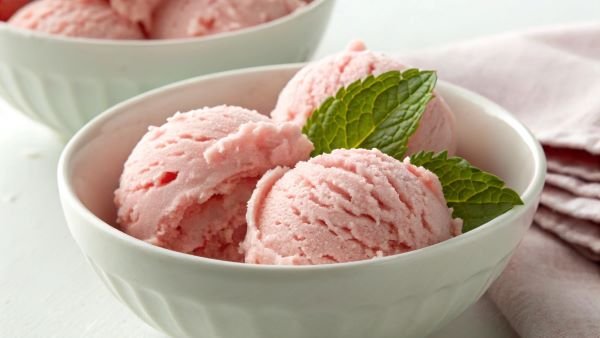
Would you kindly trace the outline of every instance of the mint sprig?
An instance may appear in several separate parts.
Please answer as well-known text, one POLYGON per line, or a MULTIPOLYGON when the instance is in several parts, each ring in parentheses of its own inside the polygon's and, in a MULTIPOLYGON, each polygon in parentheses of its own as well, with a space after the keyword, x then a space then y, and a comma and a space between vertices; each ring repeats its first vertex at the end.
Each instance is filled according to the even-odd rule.
POLYGON ((493 219, 511 209, 516 205, 522 205, 523 201, 516 192, 506 187, 503 181, 497 177, 473 166, 464 159, 457 157, 448 157, 446 152, 437 153, 429 152, 420 152, 409 157, 413 165, 424 167, 437 175, 442 185, 445 198, 449 207, 453 208, 453 217, 463 219, 463 232, 469 231, 493 219))
MULTIPOLYGON (((339 90, 335 96, 327 99, 311 116, 304 127, 303 131, 313 143, 315 148, 311 155, 314 156, 340 148, 375 148, 401 161, 407 150, 408 140, 415 132, 428 103, 433 98, 433 92, 437 79, 435 72, 410 69, 402 72, 392 71, 376 76, 370 76, 339 90)), ((448 157, 446 153, 421 152, 410 156, 410 162, 415 165, 424 167, 437 175, 442 185, 445 198, 449 207, 453 208, 453 217, 463 219, 463 232, 467 232, 523 203, 518 194, 505 186, 504 182, 497 177, 473 166, 460 157, 448 157)))
POLYGON ((356 148, 376 148, 398 159, 402 159, 406 152, 409 137, 415 132, 428 103, 432 97, 437 78, 434 71, 424 71, 416 69, 409 69, 402 72, 396 71, 387 72, 377 76, 369 76, 363 80, 356 81, 347 87, 340 89, 334 97, 330 97, 314 112, 305 125, 303 131, 314 144, 313 156, 330 152, 334 149, 343 148, 347 149, 356 148))

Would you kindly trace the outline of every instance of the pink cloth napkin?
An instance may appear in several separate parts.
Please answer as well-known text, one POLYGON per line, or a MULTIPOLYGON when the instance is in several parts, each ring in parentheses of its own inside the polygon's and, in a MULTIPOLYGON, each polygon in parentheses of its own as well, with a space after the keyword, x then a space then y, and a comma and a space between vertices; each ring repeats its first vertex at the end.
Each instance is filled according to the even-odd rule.
POLYGON ((528 232, 506 270, 490 290, 491 296, 519 334, 524 337, 600 337, 600 264, 600 197, 600 23, 595 23, 508 34, 454 45, 403 56, 404 60, 422 68, 436 69, 440 78, 463 86, 484 95, 508 109, 530 128, 543 145, 548 159, 548 174, 540 208, 534 219, 535 226, 528 232))

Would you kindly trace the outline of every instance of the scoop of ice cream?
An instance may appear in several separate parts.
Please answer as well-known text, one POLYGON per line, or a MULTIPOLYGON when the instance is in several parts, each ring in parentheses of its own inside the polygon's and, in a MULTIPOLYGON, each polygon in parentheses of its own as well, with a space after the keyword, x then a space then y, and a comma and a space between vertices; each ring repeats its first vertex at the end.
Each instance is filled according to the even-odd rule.
POLYGON ((9 19, 18 9, 22 7, 30 1, 28 0, 0 0, 0 21, 5 21, 9 19))
POLYGON ((305 1, 299 0, 200 0, 193 1, 183 0, 171 0, 162 2, 154 12, 152 26, 150 30, 150 37, 159 39, 196 37, 231 31, 268 22, 291 13, 298 8, 305 5, 305 1))
POLYGON ((117 222, 122 230, 135 237, 166 248, 206 257, 235 261, 241 261, 244 257, 239 251, 239 242, 244 238, 246 230, 245 214, 247 202, 258 178, 269 169, 280 165, 289 166, 308 158, 313 146, 294 124, 275 124, 269 118, 254 111, 232 106, 219 106, 176 114, 160 127, 152 127, 136 146, 125 163, 119 187, 115 192, 115 203, 118 209, 117 222))
POLYGON ((107 2, 103 0, 41 0, 32 2, 18 11, 8 22, 12 26, 53 34, 76 37, 107 39, 143 39, 144 35, 140 27, 113 11, 107 2))
POLYGON ((294 169, 277 168, 270 171, 261 178, 249 202, 247 215, 248 231, 243 246, 246 251, 246 263, 298 265, 331 263, 361 260, 401 253, 425 247, 446 240, 461 233, 461 221, 452 219, 451 210, 447 207, 438 178, 428 170, 411 165, 408 161, 401 162, 376 150, 352 149, 348 150, 342 149, 298 163, 294 169))
POLYGON ((111 7, 119 14, 127 18, 132 22, 142 24, 145 28, 147 32, 152 28, 152 20, 153 12, 163 0, 110 0, 111 7))
MULTIPOLYGON (((377 75, 393 70, 402 70, 408 68, 398 60, 385 54, 367 50, 364 44, 360 42, 354 42, 343 52, 312 63, 301 69, 289 82, 281 92, 275 108, 271 115, 275 121, 292 121, 303 126, 310 115, 329 97, 334 96, 340 88, 345 87, 356 81, 371 75, 377 75)), ((423 150, 438 151, 447 150, 452 155, 456 149, 455 125, 454 116, 449 107, 438 93, 430 102, 423 115, 418 128, 408 141, 408 155, 423 150)))

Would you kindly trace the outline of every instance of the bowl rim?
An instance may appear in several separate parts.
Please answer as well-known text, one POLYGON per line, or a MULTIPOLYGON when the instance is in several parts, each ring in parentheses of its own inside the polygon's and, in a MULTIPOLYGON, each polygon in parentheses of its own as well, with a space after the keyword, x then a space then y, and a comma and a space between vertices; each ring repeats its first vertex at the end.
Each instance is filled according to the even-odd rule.
POLYGON ((6 31, 16 35, 31 39, 39 39, 56 43, 71 44, 78 44, 99 46, 138 47, 168 46, 206 42, 216 41, 239 36, 243 38, 247 35, 258 33, 282 25, 299 17, 304 16, 329 2, 335 3, 335 0, 312 0, 311 2, 300 8, 288 14, 273 20, 267 22, 233 31, 222 32, 200 37, 192 37, 168 39, 108 39, 77 37, 71 37, 41 32, 18 27, 14 27, 7 23, 0 21, 0 32, 6 31))
POLYGON ((465 99, 479 106, 485 106, 488 113, 505 122, 516 131, 533 155, 534 171, 532 179, 520 195, 524 204, 516 207, 471 231, 433 245, 404 253, 366 260, 329 264, 296 266, 292 265, 264 265, 224 261, 191 255, 156 246, 128 235, 102 220, 90 211, 76 195, 69 178, 70 164, 77 153, 86 143, 86 139, 91 136, 106 123, 129 106, 133 105, 152 97, 167 95, 171 92, 201 82, 220 78, 271 71, 299 70, 305 63, 272 65, 246 68, 204 75, 181 81, 151 90, 115 105, 92 119, 71 138, 61 153, 57 168, 58 184, 63 211, 66 203, 87 221, 81 226, 93 226, 107 233, 115 241, 122 241, 127 245, 132 246, 150 256, 155 255, 189 264, 222 269, 240 269, 254 271, 268 271, 274 273, 282 271, 311 271, 352 269, 356 267, 395 263, 413 259, 430 257, 440 252, 451 251, 466 242, 477 240, 477 238, 499 226, 505 226, 519 218, 536 205, 543 186, 546 170, 546 160, 542 147, 528 128, 502 107, 486 98, 462 87, 443 81, 438 81, 438 85, 455 92, 465 99))

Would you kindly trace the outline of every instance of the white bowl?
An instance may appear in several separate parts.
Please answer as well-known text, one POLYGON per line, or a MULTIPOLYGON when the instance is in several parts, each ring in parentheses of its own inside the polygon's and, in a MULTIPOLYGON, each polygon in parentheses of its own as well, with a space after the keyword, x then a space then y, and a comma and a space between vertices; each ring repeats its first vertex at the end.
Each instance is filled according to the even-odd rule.
POLYGON ((128 41, 70 38, 49 35, 16 28, 0 22, 0 96, 26 115, 58 131, 66 137, 70 136, 93 117, 116 103, 156 87, 200 75, 237 68, 273 64, 305 61, 310 57, 318 45, 328 22, 334 4, 334 0, 317 0, 287 16, 262 25, 238 31, 201 38, 170 40, 140 40, 128 41))
POLYGON ((129 236, 112 227, 115 219, 113 196, 124 161, 149 125, 158 125, 176 111, 226 103, 240 105, 268 113, 274 105, 279 90, 298 69, 299 65, 283 65, 243 70, 202 77, 152 91, 114 107, 89 123, 70 140, 61 157, 58 172, 59 191, 67 222, 72 234, 98 275, 117 298, 148 324, 172 336, 217 337, 419 337, 427 335, 456 317, 479 298, 503 269, 532 220, 544 180, 545 160, 541 147, 528 130, 507 112, 493 103, 471 92, 443 82, 438 85, 439 90, 456 113, 458 124, 459 153, 477 165, 500 176, 521 195, 525 203, 473 231, 436 245, 407 253, 368 261, 303 267, 249 265, 208 259, 180 253, 153 246, 129 236))

